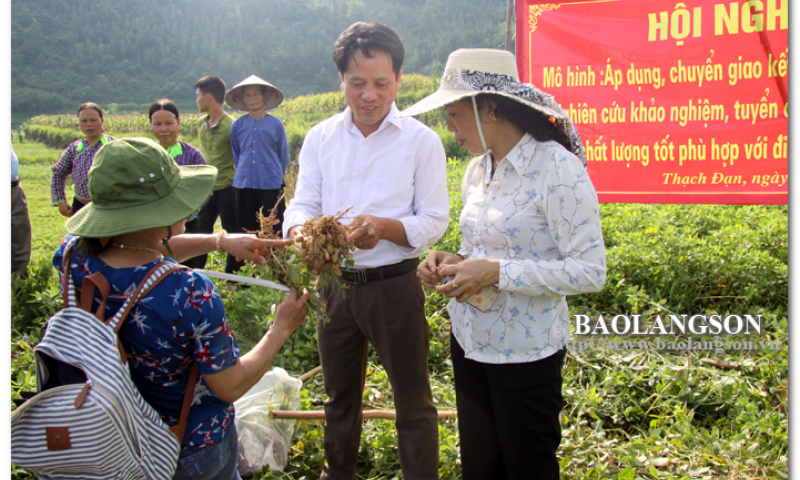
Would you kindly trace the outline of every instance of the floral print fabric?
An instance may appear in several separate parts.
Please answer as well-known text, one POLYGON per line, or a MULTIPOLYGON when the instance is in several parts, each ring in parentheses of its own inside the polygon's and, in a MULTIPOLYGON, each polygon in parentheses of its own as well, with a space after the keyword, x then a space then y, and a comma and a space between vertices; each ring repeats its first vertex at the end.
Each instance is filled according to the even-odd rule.
MULTIPOLYGON (((169 425, 177 425, 193 361, 197 363, 200 376, 195 388, 182 448, 198 448, 219 443, 226 432, 234 425, 234 407, 215 396, 202 379, 202 375, 218 373, 235 364, 239 357, 238 345, 228 324, 221 299, 208 278, 190 270, 183 270, 169 275, 131 310, 120 331, 122 342, 129 359, 132 379, 145 399, 169 425)), ((70 260, 70 270, 76 286, 78 299, 84 276, 97 272, 102 273, 110 284, 111 290, 107 303, 105 319, 112 318, 158 260, 138 267, 114 269, 95 256, 83 256, 74 250, 70 260)), ((61 272, 64 246, 71 236, 67 236, 61 243, 53 259, 53 265, 61 272)), ((96 296, 92 307, 95 311, 100 305, 96 296)))
POLYGON ((606 260, 596 192, 581 161, 555 141, 540 143, 527 133, 504 159, 499 160, 496 173, 491 174, 491 158, 488 154, 473 160, 466 172, 462 189, 464 206, 460 219, 463 241, 459 254, 467 258, 487 257, 501 260, 499 288, 501 292, 487 313, 452 299, 448 306, 454 335, 469 359, 491 364, 529 362, 552 355, 567 344, 570 326, 566 295, 599 291, 606 282, 606 260))

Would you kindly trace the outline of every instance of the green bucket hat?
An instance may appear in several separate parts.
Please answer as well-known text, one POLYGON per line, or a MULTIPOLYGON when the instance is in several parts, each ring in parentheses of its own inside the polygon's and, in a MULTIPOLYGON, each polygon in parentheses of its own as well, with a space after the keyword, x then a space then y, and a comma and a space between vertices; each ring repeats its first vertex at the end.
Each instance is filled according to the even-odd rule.
POLYGON ((198 210, 211 194, 217 173, 215 167, 208 165, 178 166, 172 158, 160 145, 149 139, 132 137, 114 140, 104 145, 97 151, 88 174, 88 186, 91 202, 67 220, 65 226, 67 233, 92 238, 103 238, 155 228, 173 225, 189 217, 198 210))

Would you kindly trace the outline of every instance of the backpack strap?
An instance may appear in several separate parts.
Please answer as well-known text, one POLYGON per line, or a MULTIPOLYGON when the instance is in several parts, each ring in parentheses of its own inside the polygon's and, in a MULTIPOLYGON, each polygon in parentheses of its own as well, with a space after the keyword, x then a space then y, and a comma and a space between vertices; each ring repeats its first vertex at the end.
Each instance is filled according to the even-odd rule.
POLYGON ((168 429, 177 437, 179 442, 182 443, 188 421, 188 416, 192 401, 196 383, 198 379, 198 370, 196 362, 193 362, 192 368, 183 401, 178 424, 171 427, 168 429))
MULTIPOLYGON (((166 277, 176 271, 189 268, 173 262, 164 261, 154 266, 145 276, 131 296, 127 298, 125 302, 116 315, 107 321, 104 320, 107 299, 110 293, 110 286, 106 278, 99 272, 86 276, 82 284, 80 305, 82 309, 91 313, 91 305, 95 289, 100 290, 102 300, 99 309, 94 313, 95 317, 112 327, 117 338, 117 343, 123 365, 127 365, 127 357, 119 337, 119 331, 132 308, 166 277)), ((198 377, 197 363, 193 361, 189 379, 183 401, 178 424, 169 428, 181 444, 187 426, 189 413, 198 377)), ((62 265, 62 285, 65 307, 78 305, 75 286, 70 271, 70 261, 73 248, 81 237, 73 237, 68 242, 64 250, 62 265)))
POLYGON ((170 274, 175 271, 188 268, 176 263, 164 261, 157 264, 146 274, 135 290, 125 301, 118 311, 112 318, 104 322, 113 329, 117 339, 117 343, 122 363, 127 365, 127 357, 119 337, 119 333, 124 322, 134 305, 147 295, 154 287, 170 274))
POLYGON ((189 268, 174 262, 164 261, 152 267, 139 284, 136 289, 126 300, 115 316, 106 322, 109 326, 113 328, 115 333, 119 334, 122 324, 134 305, 147 295, 154 287, 170 274, 179 270, 187 270, 189 268))
MULTIPOLYGON (((146 275, 144 279, 115 316, 106 323, 113 328, 117 337, 117 341, 123 363, 126 363, 127 358, 119 338, 119 332, 128 314, 135 304, 149 293, 156 285, 173 272, 181 270, 188 270, 188 267, 172 262, 164 261, 154 266, 146 275)), ((175 435, 181 444, 182 442, 188 422, 188 417, 198 376, 197 364, 193 361, 192 367, 183 401, 178 424, 168 428, 175 435)))
POLYGON ((71 277, 70 266, 71 259, 73 248, 82 237, 74 236, 65 245, 62 257, 62 267, 61 271, 62 275, 62 291, 64 308, 71 306, 77 306, 76 292, 74 284, 71 277))
POLYGON ((110 286, 106 278, 100 272, 96 272, 90 275, 85 276, 82 282, 80 304, 81 309, 91 313, 92 302, 94 297, 95 289, 99 289, 102 301, 98 309, 94 314, 95 317, 105 324, 105 311, 108 297, 110 294, 110 286))

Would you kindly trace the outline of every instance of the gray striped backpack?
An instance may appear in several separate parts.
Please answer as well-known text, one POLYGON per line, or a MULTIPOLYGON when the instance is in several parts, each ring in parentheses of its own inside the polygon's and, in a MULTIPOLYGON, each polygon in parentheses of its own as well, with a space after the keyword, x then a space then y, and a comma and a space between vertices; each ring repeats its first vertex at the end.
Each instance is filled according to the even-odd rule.
POLYGON ((175 472, 196 379, 196 364, 192 370, 178 425, 170 428, 143 398, 130 377, 126 355, 117 336, 122 324, 132 307, 162 279, 174 271, 185 267, 169 262, 162 262, 153 268, 112 319, 104 321, 105 300, 110 292, 110 285, 99 272, 86 277, 82 283, 80 305, 76 301, 76 289, 69 272, 70 256, 74 240, 65 247, 63 280, 65 308, 49 319, 45 335, 34 350, 38 392, 26 400, 11 414, 11 462, 43 479, 171 479, 175 472), (101 306, 93 315, 90 311, 95 289, 99 289, 103 299, 101 306))

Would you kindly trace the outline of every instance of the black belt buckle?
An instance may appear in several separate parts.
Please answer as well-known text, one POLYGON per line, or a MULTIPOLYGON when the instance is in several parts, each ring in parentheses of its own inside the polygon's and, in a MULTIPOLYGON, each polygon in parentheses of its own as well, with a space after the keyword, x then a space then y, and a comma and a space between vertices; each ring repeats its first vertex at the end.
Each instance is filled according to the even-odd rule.
POLYGON ((368 280, 365 268, 349 268, 345 269, 341 269, 342 275, 342 280, 349 284, 357 285, 360 284, 367 283, 368 280))

